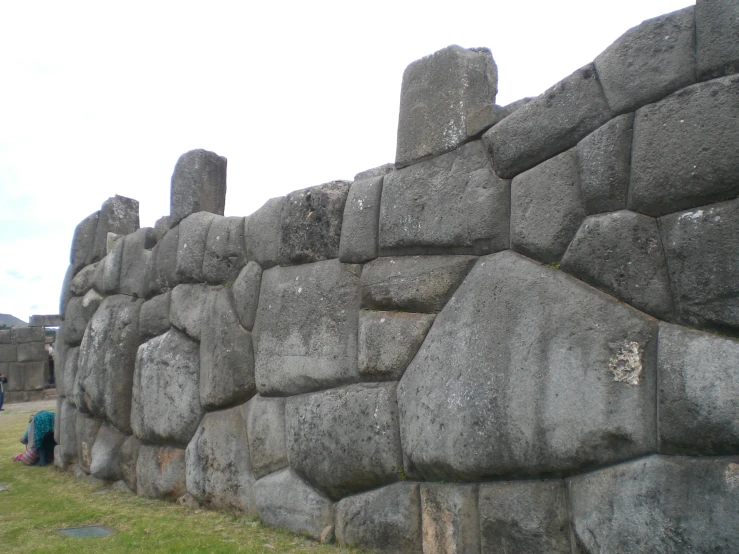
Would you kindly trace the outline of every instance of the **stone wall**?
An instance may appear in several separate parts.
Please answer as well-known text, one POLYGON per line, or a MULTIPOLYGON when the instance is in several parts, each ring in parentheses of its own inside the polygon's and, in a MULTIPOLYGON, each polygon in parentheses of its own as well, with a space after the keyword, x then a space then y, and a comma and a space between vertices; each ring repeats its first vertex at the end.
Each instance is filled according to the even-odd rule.
POLYGON ((43 326, 30 326, 28 327, 15 327, 9 330, 0 330, 0 373, 7 377, 8 383, 4 385, 5 393, 4 402, 10 403, 45 399, 45 389, 50 379, 49 360, 49 355, 44 347, 47 343, 43 326))
POLYGON ((708 0, 631 28, 601 55, 536 98, 497 107, 497 69, 489 51, 452 46, 411 64, 403 77, 396 163, 362 172, 352 182, 335 181, 272 199, 249 217, 225 217, 226 159, 200 149, 181 156, 172 178, 172 211, 152 228, 138 228, 138 203, 117 196, 78 225, 60 308, 64 318, 58 355, 57 463, 108 481, 123 480, 136 493, 258 515, 266 524, 384 552, 738 552, 739 548, 739 245, 739 87, 736 1, 708 0))

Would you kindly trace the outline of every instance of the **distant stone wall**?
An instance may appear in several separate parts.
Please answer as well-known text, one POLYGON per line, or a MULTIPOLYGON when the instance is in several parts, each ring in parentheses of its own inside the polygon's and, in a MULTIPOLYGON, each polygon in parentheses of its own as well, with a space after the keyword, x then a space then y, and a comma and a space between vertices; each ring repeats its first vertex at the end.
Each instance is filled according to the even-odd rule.
POLYGON ((44 327, 38 326, 31 327, 16 327, 9 330, 0 330, 0 374, 4 374, 9 381, 4 385, 5 392, 4 401, 10 403, 41 399, 45 398, 44 390, 49 382, 50 373, 49 368, 49 355, 45 348, 46 340, 44 327))
POLYGON ((489 50, 451 47, 409 65, 403 79, 396 163, 362 172, 352 182, 336 181, 272 199, 249 217, 224 217, 226 159, 201 149, 183 154, 171 180, 171 213, 152 228, 138 228, 138 203, 113 197, 77 227, 62 296, 57 385, 59 393, 56 463, 107 481, 123 480, 136 493, 248 513, 273 526, 384 552, 739 552, 739 286, 739 43, 736 39, 737 2, 708 0, 632 28, 592 62, 535 98, 496 107, 497 71, 489 50))

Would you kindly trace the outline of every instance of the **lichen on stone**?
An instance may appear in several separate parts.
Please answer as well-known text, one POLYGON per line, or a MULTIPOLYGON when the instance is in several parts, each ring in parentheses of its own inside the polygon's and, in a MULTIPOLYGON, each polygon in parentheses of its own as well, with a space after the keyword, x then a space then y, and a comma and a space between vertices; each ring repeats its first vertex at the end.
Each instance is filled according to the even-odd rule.
POLYGON ((609 365, 609 370, 614 374, 614 381, 619 382, 624 382, 631 385, 638 385, 642 371, 641 354, 641 350, 639 345, 635 340, 621 344, 616 353, 611 359, 609 365))

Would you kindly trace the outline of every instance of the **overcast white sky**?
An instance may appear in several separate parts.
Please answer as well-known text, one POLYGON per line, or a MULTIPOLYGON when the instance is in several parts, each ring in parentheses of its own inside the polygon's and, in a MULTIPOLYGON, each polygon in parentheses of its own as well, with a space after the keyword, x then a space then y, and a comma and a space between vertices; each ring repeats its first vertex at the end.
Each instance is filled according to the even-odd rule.
POLYGON ((690 0, 501 0, 438 2, 425 1, 258 2, 216 1, 40 2, 0 1, 0 311, 27 320, 31 314, 58 313, 58 300, 75 225, 115 193, 139 200, 142 227, 169 213, 169 180, 178 155, 194 148, 206 148, 229 158, 226 215, 248 215, 273 196, 336 179, 351 179, 357 172, 394 160, 399 96, 403 69, 411 62, 448 45, 489 46, 498 65, 498 104, 504 105, 525 96, 535 96, 592 59, 629 28, 643 20, 690 5, 690 0))

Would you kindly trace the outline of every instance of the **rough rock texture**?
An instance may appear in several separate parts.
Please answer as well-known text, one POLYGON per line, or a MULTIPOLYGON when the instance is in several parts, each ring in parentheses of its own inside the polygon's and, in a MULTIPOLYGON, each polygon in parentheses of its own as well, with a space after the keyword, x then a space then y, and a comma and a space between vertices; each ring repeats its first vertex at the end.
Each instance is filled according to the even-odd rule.
POLYGON ((739 454, 739 406, 736 401, 739 396, 739 341, 691 330, 675 325, 661 323, 659 333, 659 444, 661 454, 716 455, 739 454))
POLYGON ((141 339, 145 340, 164 333, 170 328, 170 315, 171 291, 166 293, 156 296, 144 302, 142 305, 139 316, 139 331, 141 339))
POLYGON ((696 46, 697 70, 699 80, 712 78, 739 71, 739 32, 737 24, 739 20, 739 4, 734 0, 697 0, 695 8, 696 46))
POLYGON ((655 451, 656 321, 556 270, 541 266, 510 251, 482 258, 435 321, 425 341, 398 385, 398 401, 407 473, 435 479, 475 479, 486 476, 559 474, 589 466, 615 462, 655 451))
POLYGON ((672 312, 672 297, 670 291, 668 271, 657 222, 657 220, 626 210, 588 217, 581 226, 561 262, 561 268, 588 283, 615 296, 639 309, 662 319, 670 319, 672 312))
POLYGON ((296 394, 358 381, 356 340, 360 299, 359 286, 359 266, 342 264, 334 260, 293 267, 275 267, 263 273, 258 310, 253 335, 256 364, 256 382, 260 394, 271 396, 296 394))
POLYGON ((78 453, 76 430, 77 409, 66 399, 62 399, 61 410, 57 412, 55 420, 59 419, 59 452, 61 455, 63 465, 68 465, 72 463, 77 459, 78 453))
POLYGON ((17 360, 6 360, 8 361, 27 362, 44 361, 48 359, 48 355, 44 348, 44 344, 40 342, 28 343, 18 344, 16 350, 17 356, 17 360))
POLYGON ((245 235, 247 255, 247 261, 256 261, 264 270, 279 264, 279 252, 282 228, 282 214, 285 203, 285 196, 269 199, 261 208, 245 219, 245 235))
POLYGON ((670 275, 672 290, 677 311, 681 320, 691 326, 703 326, 723 329, 739 335, 739 231, 739 199, 690 211, 678 213, 660 218, 659 223, 670 275))
POLYGON ((215 217, 209 229, 203 258, 202 273, 205 280, 211 283, 220 284, 228 282, 233 282, 246 262, 246 257, 244 231, 244 217, 215 217))
POLYGON ((203 284, 181 284, 172 289, 169 316, 169 320, 172 325, 185 333, 193 339, 200 340, 202 323, 202 315, 208 294, 208 287, 203 284))
POLYGON ((161 241, 161 240, 165 235, 173 226, 173 224, 169 216, 163 216, 155 222, 154 227, 157 242, 161 241))
POLYGON ((95 478, 107 481, 118 481, 123 477, 121 472, 120 463, 120 449, 122 444, 126 437, 110 425, 103 424, 98 431, 94 444, 91 451, 90 475, 95 478))
POLYGON ((240 323, 247 331, 252 331, 256 317, 262 273, 262 270, 256 262, 249 262, 241 271, 231 287, 231 293, 233 298, 234 308, 240 323))
POLYGON ((583 553, 614 552, 626 554, 649 552, 739 552, 739 496, 736 491, 739 484, 739 457, 717 459, 652 456, 647 458, 604 469, 568 480, 569 498, 576 551, 583 553))
POLYGON ((365 170, 360 172, 355 175, 354 180, 356 183, 357 181, 370 180, 378 177, 382 177, 391 172, 395 169, 395 163, 386 163, 386 164, 365 170))
POLYGON ((74 275, 81 269, 92 262, 96 230, 99 216, 99 212, 95 212, 80 222, 75 229, 70 254, 70 263, 71 273, 74 275))
POLYGON ((257 479, 269 473, 275 472, 288 466, 285 426, 285 398, 265 398, 258 395, 250 400, 246 418, 246 428, 249 441, 249 449, 253 474, 257 479))
POLYGON ((558 155, 519 175, 512 181, 511 204, 511 249, 547 263, 559 261, 586 215, 582 200, 576 150, 572 149, 558 155))
POLYGON ((377 552, 398 553, 421 552, 421 519, 419 483, 402 482, 393 484, 379 489, 345 498, 335 505, 336 523, 336 538, 340 544, 370 549, 377 552))
POLYGON ((186 477, 187 491, 195 497, 201 504, 212 507, 240 511, 256 516, 256 507, 253 490, 254 478, 251 470, 247 432, 244 416, 244 406, 238 406, 230 409, 206 414, 186 450, 186 477))
POLYGON ((410 64, 404 72, 401 92, 396 159, 396 166, 402 167, 426 158, 450 151, 491 126, 495 121, 495 100, 497 92, 497 67, 488 48, 466 49, 452 45, 410 64))
POLYGON ((179 282, 176 271, 177 267, 177 252, 178 248, 180 227, 178 226, 166 232, 163 237, 152 250, 147 267, 146 282, 146 293, 147 297, 154 296, 173 289, 179 282))
POLYGON ((65 342, 70 345, 79 345, 82 341, 87 325, 90 320, 95 313, 100 303, 99 301, 90 302, 84 303, 84 297, 74 297, 68 302, 64 324, 65 329, 64 338, 65 342))
POLYGON ((695 38, 694 11, 692 6, 681 10, 650 19, 631 29, 595 58, 595 67, 609 106, 614 113, 624 113, 658 100, 671 93, 695 82, 695 38))
POLYGON ((380 258, 365 265, 361 274, 362 308, 384 310, 434 313, 441 310, 454 293, 477 259, 472 256, 416 256, 412 257, 392 257, 380 258))
POLYGON ((119 290, 120 294, 126 294, 143 298, 146 291, 146 275, 151 256, 151 251, 156 243, 156 237, 153 228, 145 227, 138 230, 122 239, 124 241, 120 273, 119 290))
POLYGON ((210 227, 216 216, 207 212, 198 212, 187 217, 179 224, 179 236, 176 260, 176 277, 181 282, 201 282, 205 280, 202 270, 208 234, 210 227))
POLYGON ((139 450, 136 467, 136 478, 137 494, 141 496, 174 500, 186 493, 186 471, 185 450, 181 449, 163 446, 152 446, 141 444, 139 450))
POLYGON ((75 275, 74 266, 70 264, 67 269, 62 285, 60 297, 59 312, 60 317, 64 318, 65 316, 66 307, 73 294, 70 289, 71 283, 75 275))
POLYGON ((74 403, 75 389, 75 382, 78 366, 78 361, 79 347, 67 349, 62 356, 59 356, 59 347, 61 342, 58 334, 57 339, 57 348, 55 351, 55 385, 58 395, 64 397, 71 397, 68 399, 74 403))
POLYGON ((8 364, 11 366, 17 366, 24 374, 24 386, 26 390, 31 390, 42 391, 48 383, 47 378, 47 367, 45 362, 35 361, 37 362, 22 362, 8 364))
POLYGON ((498 178, 493 172, 481 142, 476 141, 443 155, 388 174, 384 180, 380 211, 379 234, 379 250, 381 255, 436 254, 485 254, 509 248, 509 222, 510 182, 498 178))
POLYGON ((333 505, 331 501, 302 480, 293 470, 288 468, 259 479, 254 486, 255 497, 259 517, 267 526, 284 528, 296 533, 305 534, 319 540, 325 528, 331 526, 333 522, 333 505))
POLYGON ((503 178, 511 178, 551 157, 576 145, 578 141, 610 119, 611 114, 593 65, 589 64, 570 75, 504 119, 483 135, 483 140, 492 156, 495 173, 503 178))
POLYGON ((293 192, 287 195, 282 213, 282 222, 279 252, 280 264, 287 265, 314 262, 338 257, 344 209, 351 183, 347 181, 334 181, 325 184, 293 192))
POLYGON ((102 423, 100 420, 90 418, 77 411, 75 422, 75 434, 77 446, 77 456, 79 465, 83 472, 89 474, 92 457, 92 452, 97 434, 102 423))
POLYGON ((95 272, 99 263, 99 262, 86 266, 76 274, 69 284, 69 289, 71 293, 77 296, 83 296, 93 287, 95 272))
POLYGON ((739 194, 739 182, 736 177, 739 172, 739 158, 736 154, 736 146, 739 142, 739 74, 694 85, 678 92, 661 101, 638 110, 634 122, 634 137, 632 149, 632 169, 628 202, 629 209, 655 216, 731 198, 739 194))
POLYGON ((136 469, 141 442, 134 434, 125 439, 120 448, 120 470, 123 478, 131 491, 137 491, 136 476, 136 469))
POLYGON ((384 176, 380 176, 354 181, 350 187, 344 211, 341 235, 339 247, 339 260, 344 263, 363 263, 377 257, 378 251, 379 213, 383 182, 384 176))
POLYGON ((177 161, 171 180, 169 224, 173 226, 190 215, 202 211, 220 215, 224 213, 227 182, 227 159, 213 152, 197 149, 183 154, 177 161))
POLYGON ((476 554, 480 552, 480 525, 477 504, 477 487, 469 485, 448 485, 422 484, 420 493, 422 518, 423 554, 476 554))
POLYGON ((94 244, 91 258, 88 263, 95 262, 106 256, 108 233, 123 235, 131 234, 139 228, 139 202, 131 198, 115 195, 104 202, 99 213, 98 223, 96 227, 94 244))
POLYGON ((96 290, 103 294, 116 294, 120 284, 120 277, 125 241, 120 239, 116 243, 111 252, 106 255, 98 264, 94 278, 94 286, 96 290))
POLYGON ((479 489, 478 501, 481 532, 481 552, 530 553, 553 553, 572 554, 569 535, 569 520, 566 493, 563 481, 559 480, 550 481, 513 481, 482 484, 479 489))
POLYGON ((131 423, 134 433, 144 441, 155 443, 174 443, 186 446, 197 429, 204 412, 200 404, 199 385, 199 345, 175 329, 171 329, 166 333, 139 346, 133 385, 133 405, 131 423))

